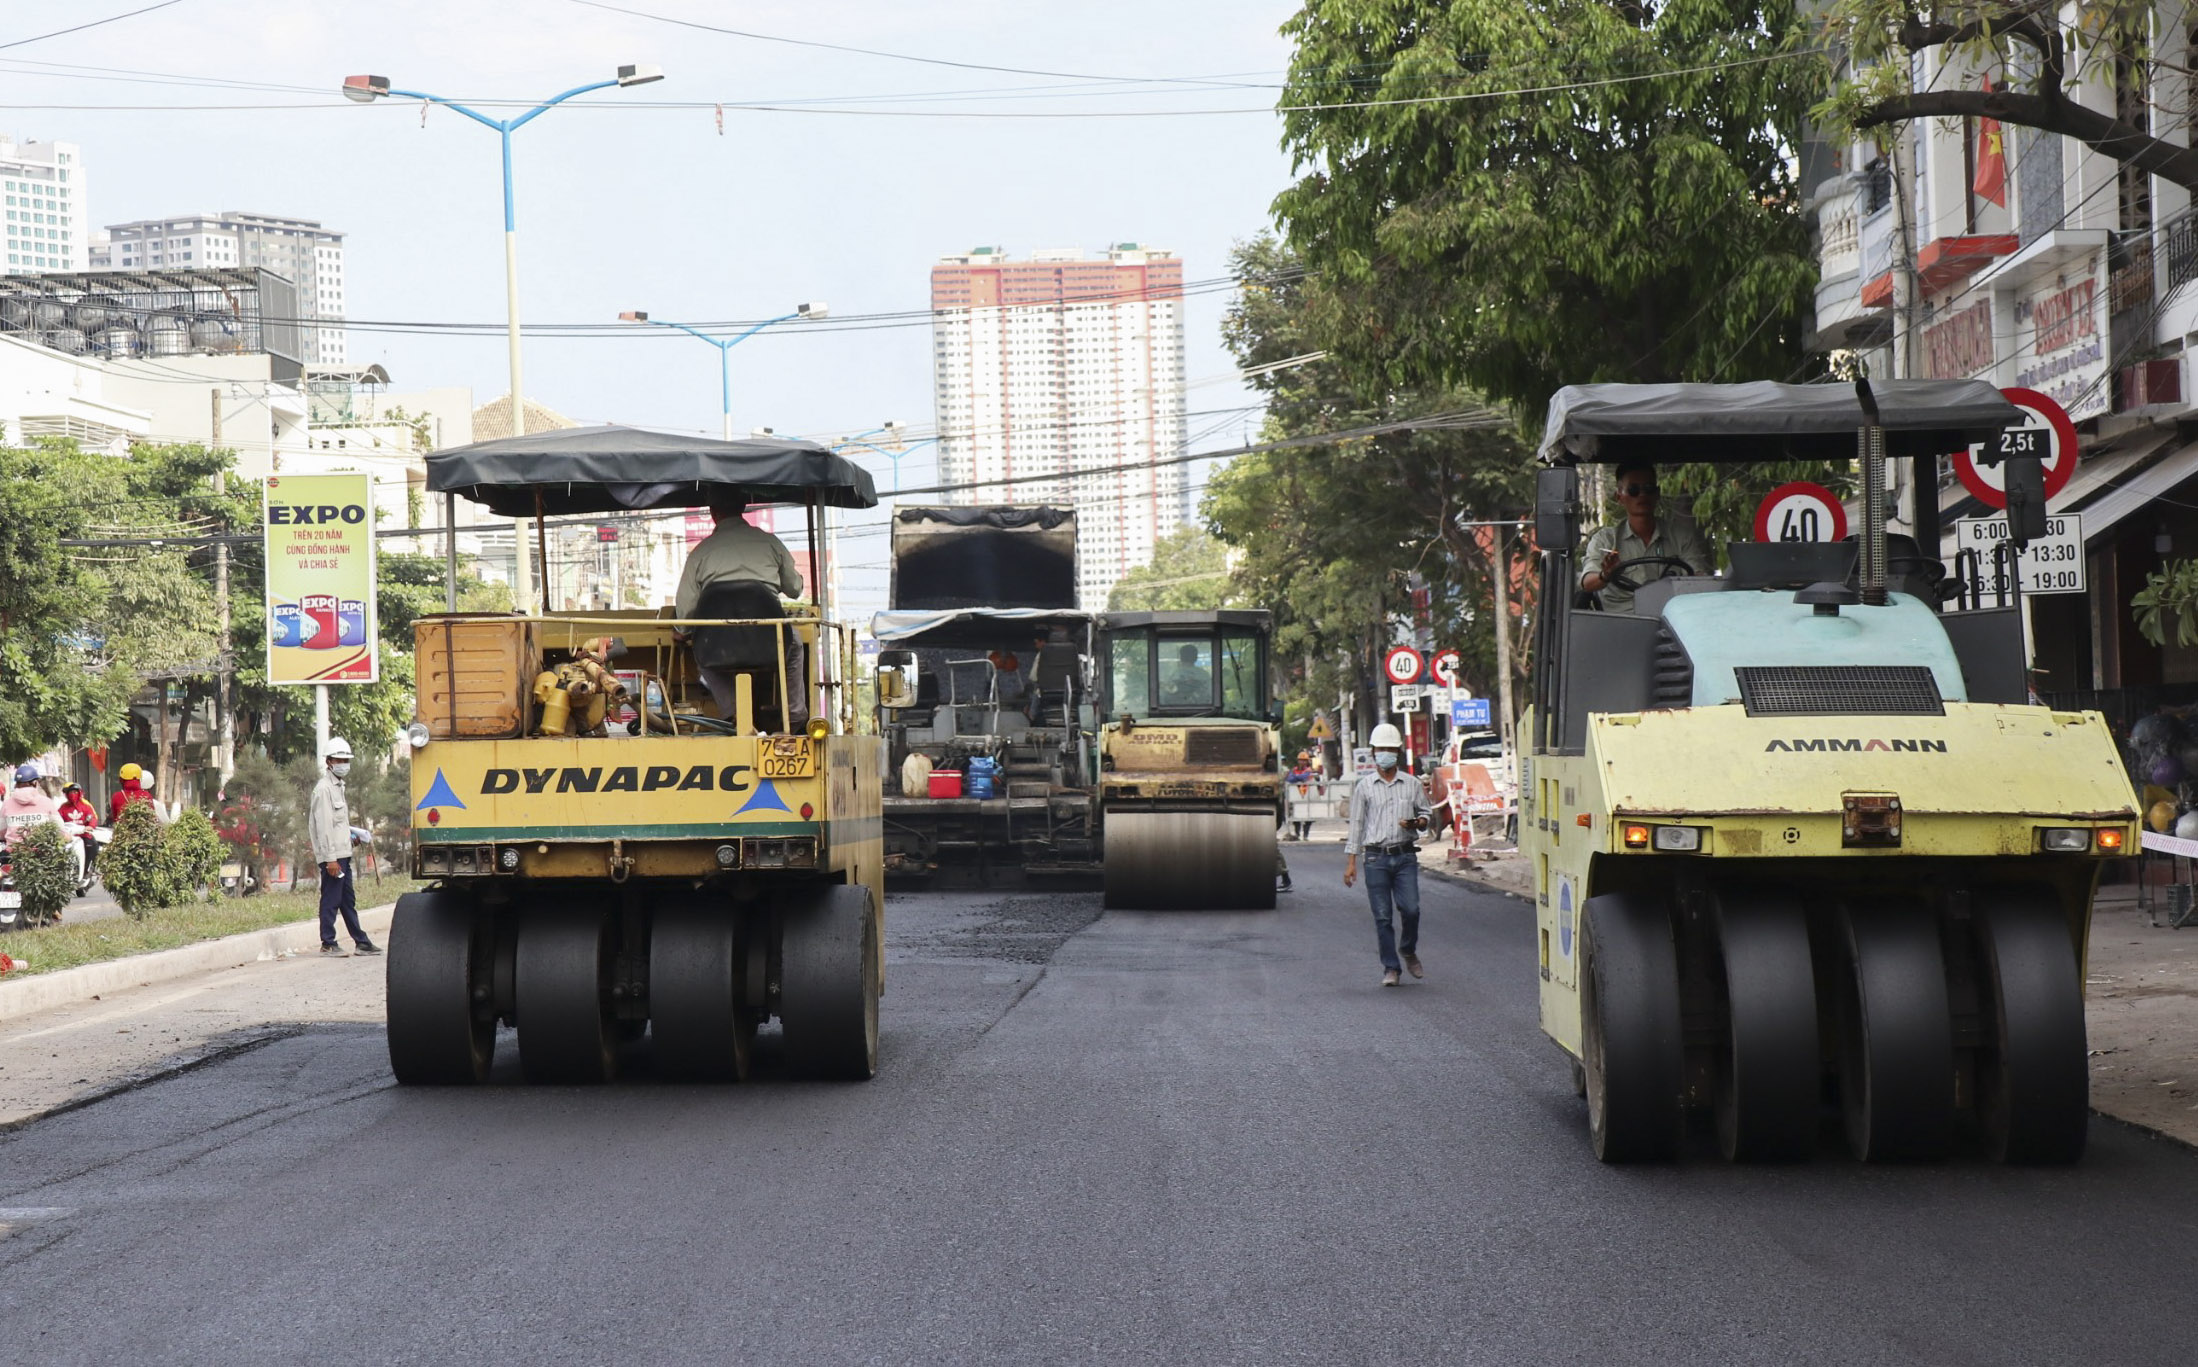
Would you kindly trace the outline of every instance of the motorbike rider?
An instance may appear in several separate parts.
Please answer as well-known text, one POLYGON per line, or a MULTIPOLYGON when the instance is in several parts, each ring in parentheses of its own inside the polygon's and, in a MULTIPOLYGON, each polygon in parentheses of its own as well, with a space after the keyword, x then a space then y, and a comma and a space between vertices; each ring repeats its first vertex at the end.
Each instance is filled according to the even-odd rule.
POLYGON ((93 833, 100 824, 96 809, 85 799, 81 784, 71 781, 64 785, 58 814, 65 828, 79 839, 82 850, 80 884, 88 878, 96 862, 97 842, 93 833))
POLYGON ((24 834, 33 826, 46 822, 60 824, 59 803, 39 786, 41 776, 37 764, 25 762, 14 769, 12 786, 4 799, 0 799, 0 823, 5 825, 4 845, 11 853, 24 834))
POLYGON ((116 824, 124 808, 132 802, 154 802, 148 786, 143 782, 144 774, 140 766, 133 762, 122 766, 118 772, 119 788, 110 798, 107 824, 111 826, 116 824))

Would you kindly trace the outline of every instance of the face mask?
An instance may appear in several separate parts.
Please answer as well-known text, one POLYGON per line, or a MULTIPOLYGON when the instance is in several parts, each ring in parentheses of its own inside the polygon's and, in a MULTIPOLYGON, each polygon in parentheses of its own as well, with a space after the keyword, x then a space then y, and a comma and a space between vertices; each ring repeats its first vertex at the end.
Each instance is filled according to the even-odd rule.
POLYGON ((1375 754, 1375 762, 1378 768, 1386 772, 1396 769, 1400 761, 1400 757, 1396 752, 1380 751, 1375 754))
POLYGON ((350 762, 338 762, 330 765, 330 772, 340 779, 347 776, 351 768, 350 762))

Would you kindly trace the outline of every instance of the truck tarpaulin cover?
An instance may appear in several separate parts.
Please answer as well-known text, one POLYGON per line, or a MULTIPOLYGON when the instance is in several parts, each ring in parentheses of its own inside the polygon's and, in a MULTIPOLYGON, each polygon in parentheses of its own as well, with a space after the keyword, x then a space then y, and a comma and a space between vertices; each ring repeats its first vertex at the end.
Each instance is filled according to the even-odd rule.
POLYGON ((1049 506, 907 507, 896 514, 892 537, 893 576, 890 604, 896 611, 942 611, 974 607, 1073 609, 1076 605, 1076 519, 1073 511, 1049 506))
MULTIPOLYGON (((1544 464, 1638 460, 1665 463, 1784 459, 1841 461, 1853 457, 1864 416, 1853 383, 1805 385, 1753 382, 1740 384, 1593 384, 1563 387, 1551 398, 1539 455, 1544 464)), ((2024 421, 2021 413, 1989 383, 1977 380, 1871 380, 1889 455, 1949 455, 2024 421)))
POLYGON ((808 503, 813 496, 826 506, 867 509, 878 502, 870 474, 815 442, 758 437, 731 441, 607 425, 561 429, 481 442, 429 454, 426 458, 428 491, 455 493, 500 515, 575 514, 705 506, 714 492, 736 492, 754 503, 808 503))

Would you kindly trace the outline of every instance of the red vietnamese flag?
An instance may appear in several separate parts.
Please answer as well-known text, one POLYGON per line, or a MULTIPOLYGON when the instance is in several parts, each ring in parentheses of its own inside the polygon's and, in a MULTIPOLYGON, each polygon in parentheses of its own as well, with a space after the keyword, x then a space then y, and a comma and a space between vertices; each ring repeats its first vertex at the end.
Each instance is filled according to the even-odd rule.
MULTIPOLYGON (((1973 192, 1982 198, 2000 207, 2006 207, 2006 163, 2002 125, 1995 119, 1980 116, 1978 124, 1979 131, 1978 152, 1973 192)), ((1992 86, 1988 75, 1982 84, 1985 92, 1990 93, 1992 86)))

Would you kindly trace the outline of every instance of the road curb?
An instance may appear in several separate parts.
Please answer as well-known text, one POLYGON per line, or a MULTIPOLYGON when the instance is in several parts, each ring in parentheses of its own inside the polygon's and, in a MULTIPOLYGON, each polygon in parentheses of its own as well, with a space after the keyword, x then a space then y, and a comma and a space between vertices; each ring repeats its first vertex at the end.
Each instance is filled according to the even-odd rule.
POLYGON ((1422 872, 1436 879, 1487 894, 1507 897, 1531 904, 1531 899, 1513 890, 1476 877, 1422 863, 1422 872))
MULTIPOLYGON (((317 917, 171 949, 143 954, 0 982, 0 1021, 15 1019, 134 987, 151 985, 317 949, 320 942, 317 917)), ((386 936, 394 909, 394 902, 359 911, 361 925, 370 935, 386 936)))

